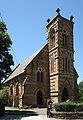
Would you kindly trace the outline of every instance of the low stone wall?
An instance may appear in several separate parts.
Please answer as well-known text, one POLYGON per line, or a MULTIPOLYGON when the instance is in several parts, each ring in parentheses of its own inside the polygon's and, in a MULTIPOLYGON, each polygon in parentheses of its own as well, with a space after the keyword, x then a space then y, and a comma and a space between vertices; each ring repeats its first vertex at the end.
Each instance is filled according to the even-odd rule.
POLYGON ((53 118, 62 119, 83 119, 83 112, 53 112, 55 113, 51 113, 51 115, 53 118))

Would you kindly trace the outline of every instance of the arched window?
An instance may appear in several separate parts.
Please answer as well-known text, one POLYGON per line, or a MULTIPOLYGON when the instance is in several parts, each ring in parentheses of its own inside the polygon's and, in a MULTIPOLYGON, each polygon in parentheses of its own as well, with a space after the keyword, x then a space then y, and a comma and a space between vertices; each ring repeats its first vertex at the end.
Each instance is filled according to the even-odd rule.
POLYGON ((63 31, 62 41, 62 45, 64 48, 68 48, 68 39, 69 39, 67 34, 66 31, 66 27, 63 31))
POLYGON ((39 82, 43 82, 43 73, 40 68, 39 71, 37 73, 37 81, 39 82))
POLYGON ((70 72, 70 59, 68 59, 68 72, 70 72))
POLYGON ((65 60, 63 56, 63 72, 65 72, 65 60))
POLYGON ((66 56, 65 61, 65 70, 67 74, 68 68, 68 61, 67 63, 68 60, 66 56))
POLYGON ((41 80, 40 79, 40 72, 38 70, 37 75, 37 81, 41 80))
POLYGON ((16 87, 16 95, 19 95, 19 84, 17 82, 16 87))
POLYGON ((62 62, 63 66, 63 72, 70 73, 70 58, 66 57, 63 57, 62 61, 63 60, 62 62))
POLYGON ((55 30, 52 28, 51 27, 50 34, 50 49, 54 47, 55 47, 55 30))
POLYGON ((54 61, 53 57, 50 61, 50 72, 53 73, 54 71, 54 61))
POLYGON ((43 82, 43 72, 41 70, 41 82, 43 82))
POLYGON ((10 95, 13 95, 13 86, 11 84, 10 89, 10 95))

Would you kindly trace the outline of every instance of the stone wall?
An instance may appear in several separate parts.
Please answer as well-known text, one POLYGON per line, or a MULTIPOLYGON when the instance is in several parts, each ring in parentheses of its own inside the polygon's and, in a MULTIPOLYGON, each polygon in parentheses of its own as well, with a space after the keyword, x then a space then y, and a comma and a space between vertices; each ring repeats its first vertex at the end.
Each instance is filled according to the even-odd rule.
POLYGON ((58 119, 83 119, 83 112, 55 112, 57 113, 53 113, 52 112, 51 117, 58 119))
POLYGON ((24 87, 25 87, 24 92, 24 100, 27 105, 29 105, 29 104, 33 106, 37 106, 37 95, 38 91, 41 91, 43 99, 43 106, 47 105, 46 104, 46 101, 49 95, 49 74, 48 59, 48 46, 47 44, 44 48, 33 60, 27 67, 25 71, 26 71, 27 80, 26 81, 24 87), (41 81, 37 81, 37 73, 38 71, 42 72, 43 76, 43 80, 41 81))

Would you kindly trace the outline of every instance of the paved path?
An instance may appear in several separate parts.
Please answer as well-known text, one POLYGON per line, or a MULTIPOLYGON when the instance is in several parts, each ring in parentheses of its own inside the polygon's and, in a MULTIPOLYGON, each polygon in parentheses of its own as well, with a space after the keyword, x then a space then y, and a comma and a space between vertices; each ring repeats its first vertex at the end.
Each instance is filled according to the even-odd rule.
POLYGON ((6 113, 4 116, 0 117, 0 120, 55 120, 55 118, 47 118, 46 112, 46 108, 41 108, 43 109, 34 108, 36 109, 22 110, 13 110, 15 109, 8 110, 7 108, 6 113))
MULTIPOLYGON (((7 108, 4 116, 0 116, 0 120, 60 120, 62 119, 48 118, 47 117, 46 112, 47 114, 46 109, 47 108, 37 109, 39 108, 25 110, 13 109, 8 108, 8 110, 7 108)), ((81 119, 73 119, 76 120, 83 120, 81 119)))
POLYGON ((25 117, 17 115, 15 116, 11 115, 13 116, 9 115, 7 116, 1 117, 0 120, 57 120, 53 118, 47 118, 47 116, 43 115, 34 116, 30 116, 26 117, 28 116, 25 117))

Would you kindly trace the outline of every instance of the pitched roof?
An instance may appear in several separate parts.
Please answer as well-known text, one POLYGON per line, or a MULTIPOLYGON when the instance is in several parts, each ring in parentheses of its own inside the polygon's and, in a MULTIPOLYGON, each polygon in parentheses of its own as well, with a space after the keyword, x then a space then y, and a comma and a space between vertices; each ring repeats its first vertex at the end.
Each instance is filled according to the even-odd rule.
POLYGON ((17 76, 21 74, 25 71, 25 69, 29 64, 39 53, 47 44, 46 44, 36 52, 31 56, 20 64, 16 67, 12 73, 3 83, 5 83, 17 76))

